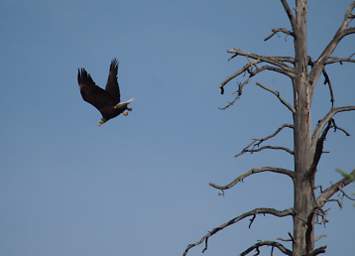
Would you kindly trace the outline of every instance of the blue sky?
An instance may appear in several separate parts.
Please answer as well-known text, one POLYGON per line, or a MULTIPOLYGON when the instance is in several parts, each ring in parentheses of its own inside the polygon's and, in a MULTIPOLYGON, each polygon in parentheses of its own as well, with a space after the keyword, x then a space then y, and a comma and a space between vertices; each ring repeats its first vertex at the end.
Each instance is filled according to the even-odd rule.
MULTIPOLYGON (((47 1, 1 0, 0 5, 0 66, 1 74, 0 115, 2 120, 0 138, 0 254, 9 256, 86 255, 180 255, 189 242, 197 239, 211 228, 249 209, 265 206, 283 209, 292 206, 292 189, 288 179, 271 174, 262 174, 252 177, 238 187, 226 193, 224 199, 208 187, 208 182, 226 183, 250 167, 270 165, 292 168, 292 160, 282 152, 266 152, 234 159, 233 155, 254 137, 268 134, 280 124, 291 121, 290 116, 276 100, 251 84, 242 99, 231 109, 224 111, 217 109, 231 98, 232 86, 226 88, 226 96, 220 96, 216 86, 242 64, 241 60, 227 62, 226 48, 236 47, 268 55, 292 54, 292 42, 281 37, 262 42, 273 27, 287 27, 287 19, 278 1, 164 1, 160 0, 144 1, 47 1), (121 116, 100 127, 96 125, 101 116, 94 108, 81 100, 76 80, 77 67, 85 67, 101 87, 106 81, 109 62, 114 56, 120 59, 119 80, 123 99, 134 97, 133 112, 126 118, 121 116)), ((290 229, 290 220, 259 216, 250 231, 246 220, 211 239, 206 255, 235 255, 259 239, 273 239, 286 236, 290 229)), ((350 1, 324 1, 310 1, 309 34, 309 52, 315 58, 337 28, 350 1)), ((319 244, 328 244, 328 255, 350 255, 355 249, 354 207, 348 201, 341 211, 331 204, 330 221, 326 229, 320 228, 318 234, 328 234, 319 244)), ((323 157, 320 167, 318 183, 326 186, 338 179, 337 167, 350 170, 354 167, 354 139, 331 133, 325 146, 332 152, 323 157)), ((355 100, 353 65, 329 67, 334 82, 337 106, 353 104, 355 100)), ((320 85, 315 96, 313 122, 330 107, 326 88, 320 85)), ((290 85, 288 81, 275 75, 263 75, 255 80, 275 87, 290 99, 290 85)), ((338 115, 337 123, 355 134, 354 113, 338 115)), ((342 42, 336 53, 346 56, 353 52, 354 36, 342 42)), ((289 130, 275 140, 275 144, 292 145, 289 130)), ((201 255, 199 248, 191 251, 191 255, 201 255)), ((348 190, 355 191, 353 184, 348 190)))

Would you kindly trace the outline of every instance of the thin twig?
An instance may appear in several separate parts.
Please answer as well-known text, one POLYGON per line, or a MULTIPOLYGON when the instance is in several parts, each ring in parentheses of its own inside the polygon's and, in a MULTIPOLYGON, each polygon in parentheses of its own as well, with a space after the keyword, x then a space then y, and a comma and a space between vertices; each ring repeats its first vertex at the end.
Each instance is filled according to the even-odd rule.
POLYGON ((355 201, 355 198, 352 197, 347 194, 343 189, 339 188, 339 190, 342 194, 342 196, 347 198, 348 199, 352 201, 355 201))
POLYGON ((274 150, 280 150, 289 153, 290 155, 294 155, 294 152, 290 149, 286 147, 281 146, 277 146, 267 145, 258 148, 250 149, 244 149, 239 153, 235 155, 234 156, 234 157, 238 157, 246 153, 251 153, 251 154, 262 151, 267 149, 274 150))
POLYGON ((291 9, 287 1, 288 0, 281 0, 281 2, 285 11, 287 15, 289 20, 292 27, 293 29, 295 26, 295 19, 291 9))
POLYGON ((334 96, 333 87, 329 76, 327 72, 326 71, 325 66, 322 71, 323 75, 325 79, 323 83, 323 84, 328 86, 329 91, 330 95, 331 106, 333 109, 335 100, 334 96))
POLYGON ((278 33, 282 33, 286 35, 286 36, 290 36, 294 37, 294 33, 285 28, 276 28, 272 29, 272 30, 271 34, 267 36, 264 40, 264 41, 268 41, 270 39, 275 35, 278 33))
POLYGON ((290 242, 294 243, 294 239, 291 233, 289 231, 288 234, 289 238, 285 239, 286 238, 277 238, 277 240, 285 242, 290 242))
POLYGON ((257 82, 256 81, 256 85, 261 88, 267 91, 276 96, 281 103, 293 113, 295 113, 295 111, 293 107, 290 103, 289 103, 282 97, 278 91, 274 90, 271 89, 257 82))

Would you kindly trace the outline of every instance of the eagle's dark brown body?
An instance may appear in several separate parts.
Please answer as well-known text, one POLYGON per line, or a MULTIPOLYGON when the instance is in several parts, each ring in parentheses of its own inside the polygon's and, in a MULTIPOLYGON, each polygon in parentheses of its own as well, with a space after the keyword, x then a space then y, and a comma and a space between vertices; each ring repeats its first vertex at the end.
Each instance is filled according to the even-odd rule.
POLYGON ((113 59, 110 65, 109 74, 105 90, 100 87, 96 85, 91 76, 83 67, 78 70, 78 75, 77 77, 81 95, 84 100, 94 106, 101 113, 102 117, 100 124, 102 124, 128 110, 128 111, 132 110, 127 106, 131 101, 124 102, 120 103, 120 91, 117 79, 118 69, 118 63, 116 59, 113 59))

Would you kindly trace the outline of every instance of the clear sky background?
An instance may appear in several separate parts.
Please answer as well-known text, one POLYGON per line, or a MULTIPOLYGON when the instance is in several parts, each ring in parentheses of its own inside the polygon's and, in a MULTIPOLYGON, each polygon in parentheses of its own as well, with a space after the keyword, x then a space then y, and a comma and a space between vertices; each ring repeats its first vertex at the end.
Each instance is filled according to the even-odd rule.
MULTIPOLYGON (((292 54, 292 40, 276 37, 265 43, 263 39, 269 34, 272 28, 288 26, 288 21, 279 1, 213 1, 199 0, 166 1, 160 0, 96 1, 0 0, 0 70, 1 74, 0 113, 0 256, 47 256, 180 255, 188 243, 198 239, 211 228, 247 210, 257 207, 289 208, 293 203, 291 183, 287 178, 271 174, 261 174, 250 178, 220 198, 207 182, 226 183, 250 167, 273 165, 292 168, 291 158, 283 152, 265 152, 236 159, 232 157, 252 138, 268 134, 281 124, 292 120, 290 114, 270 95, 250 84, 241 100, 231 109, 224 111, 217 109, 231 99, 234 83, 227 87, 225 96, 219 95, 218 84, 244 62, 239 59, 227 63, 226 49, 236 47, 268 55, 292 54), (103 86, 107 78, 109 62, 116 56, 120 59, 119 81, 123 100, 134 96, 133 112, 127 117, 120 116, 101 127, 96 126, 101 115, 92 107, 81 100, 76 80, 77 68, 85 66, 99 85, 103 86)), ((260 239, 286 237, 291 228, 291 220, 259 216, 249 231, 247 219, 210 239, 207 255, 236 255, 260 239)), ((327 186, 341 177, 334 171, 338 167, 349 170, 355 167, 354 156, 355 112, 338 115, 337 123, 352 133, 353 137, 346 137, 339 133, 330 133, 325 147, 332 152, 324 156, 319 168, 318 183, 327 186)), ((309 52, 315 58, 336 30, 350 1, 313 0, 309 7, 309 52)), ((355 250, 354 206, 348 200, 341 211, 332 204, 327 228, 318 228, 318 235, 327 234, 317 245, 328 244, 328 255, 351 255, 355 250)), ((328 68, 334 83, 337 106, 355 103, 354 66, 346 65, 328 68)), ((313 122, 317 121, 329 108, 328 90, 320 84, 315 98, 313 122)), ((275 75, 262 75, 255 80, 278 89, 290 100, 291 87, 288 81, 275 75)), ((346 56, 354 52, 355 38, 343 40, 336 53, 346 56)), ((292 146, 290 131, 284 131, 274 144, 292 146)), ((200 255, 201 248, 195 248, 190 255, 200 255)), ((355 191, 352 184, 347 191, 355 191)))

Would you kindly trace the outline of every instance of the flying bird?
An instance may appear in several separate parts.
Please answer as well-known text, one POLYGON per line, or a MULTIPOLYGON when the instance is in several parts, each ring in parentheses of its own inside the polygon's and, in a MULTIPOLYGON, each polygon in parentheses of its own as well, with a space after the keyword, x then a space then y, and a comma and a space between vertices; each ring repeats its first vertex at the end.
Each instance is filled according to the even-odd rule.
POLYGON ((80 94, 84 100, 92 105, 101 113, 102 117, 98 124, 100 126, 109 120, 121 114, 121 112, 124 116, 128 116, 128 111, 132 110, 129 106, 133 99, 121 102, 120 97, 120 92, 119 85, 117 80, 118 68, 118 62, 115 57, 111 62, 109 70, 109 73, 106 85, 105 90, 95 84, 90 74, 83 68, 78 69, 77 79, 80 89, 80 94))

